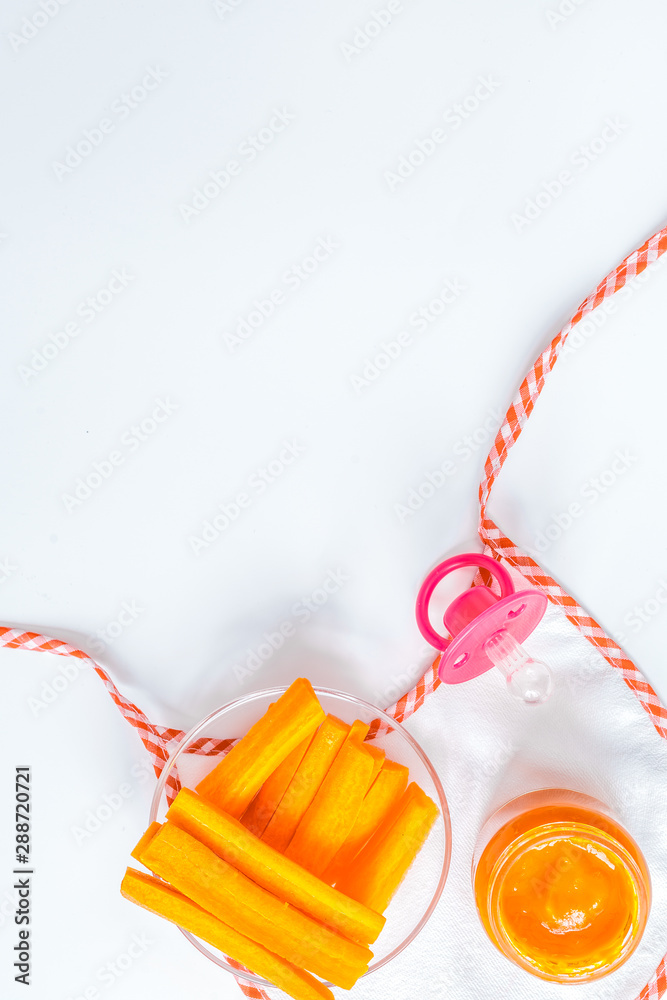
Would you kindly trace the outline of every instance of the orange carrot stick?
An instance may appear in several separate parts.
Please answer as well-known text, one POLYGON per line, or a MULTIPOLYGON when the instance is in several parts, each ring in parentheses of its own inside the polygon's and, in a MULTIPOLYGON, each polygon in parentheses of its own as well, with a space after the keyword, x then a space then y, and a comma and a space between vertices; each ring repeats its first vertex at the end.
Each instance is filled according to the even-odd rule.
POLYGON ((317 875, 321 875, 351 832, 370 784, 375 765, 374 759, 362 744, 352 740, 343 745, 306 813, 300 823, 286 851, 286 856, 317 875))
POLYGON ((153 822, 147 829, 131 853, 132 857, 141 863, 141 855, 144 849, 150 842, 156 834, 161 828, 161 824, 158 822, 153 822))
POLYGON ((323 880, 333 885, 343 876, 353 860, 374 833, 382 827, 407 788, 409 773, 408 768, 391 761, 387 760, 367 793, 354 826, 348 837, 323 874, 323 880))
POLYGON ((365 723, 360 720, 355 720, 352 724, 347 739, 350 740, 355 740, 362 743, 365 739, 370 729, 370 725, 365 723))
POLYGON ((342 892, 362 902, 378 912, 384 912, 412 863, 421 849, 439 813, 437 806, 414 782, 408 788, 400 801, 392 811, 393 821, 379 828, 337 882, 337 888, 342 892))
POLYGON ((332 992, 309 974, 277 956, 204 910, 167 884, 129 867, 121 885, 121 893, 125 898, 174 923, 210 944, 254 973, 265 978, 295 1000, 334 1000, 332 992))
POLYGON ((280 851, 284 851, 290 842, 299 823, 312 801, 350 730, 349 726, 334 716, 328 715, 315 735, 303 759, 265 831, 262 838, 266 843, 280 851))
POLYGON ((374 767, 371 784, 379 772, 385 759, 385 752, 370 743, 365 742, 367 736, 370 729, 370 724, 365 723, 360 720, 355 720, 352 724, 346 740, 346 742, 354 740, 358 743, 362 744, 374 759, 374 767))
POLYGON ((312 973, 348 989, 366 972, 372 955, 369 949, 352 942, 279 899, 233 867, 187 833, 168 821, 141 853, 141 863, 209 912, 270 951, 312 973))
POLYGON ((266 828, 301 762, 310 744, 312 737, 308 737, 292 751, 263 784, 260 790, 244 814, 242 820, 243 825, 254 834, 260 838, 266 828))
POLYGON ((386 756, 384 751, 365 741, 362 746, 372 755, 374 764, 369 788, 375 781, 385 762, 386 756))
POLYGON ((217 809, 189 789, 182 789, 167 812, 167 819, 194 837, 255 882, 275 895, 359 944, 369 944, 376 940, 385 923, 384 918, 339 892, 253 835, 238 821, 217 809))
POLYGON ((324 717, 324 713, 309 681, 302 678, 295 681, 285 693, 269 708, 265 714, 197 786, 197 792, 237 818, 241 816, 268 777, 299 744, 314 733, 324 717))

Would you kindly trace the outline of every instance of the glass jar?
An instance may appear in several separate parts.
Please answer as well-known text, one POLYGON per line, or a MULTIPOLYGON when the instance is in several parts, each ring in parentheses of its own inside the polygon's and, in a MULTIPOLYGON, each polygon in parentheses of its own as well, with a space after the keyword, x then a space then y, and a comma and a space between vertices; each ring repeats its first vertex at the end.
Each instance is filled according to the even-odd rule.
POLYGON ((651 896, 650 877, 640 848, 605 805, 589 796, 563 789, 543 789, 513 799, 492 815, 481 830, 473 857, 473 885, 478 912, 489 938, 508 959, 542 979, 562 983, 590 981, 611 973, 630 957, 641 939, 649 912, 651 896))

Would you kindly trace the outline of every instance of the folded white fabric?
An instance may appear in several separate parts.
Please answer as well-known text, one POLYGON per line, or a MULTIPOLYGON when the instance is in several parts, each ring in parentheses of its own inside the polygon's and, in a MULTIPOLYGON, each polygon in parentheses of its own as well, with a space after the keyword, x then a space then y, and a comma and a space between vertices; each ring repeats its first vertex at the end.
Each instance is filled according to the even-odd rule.
MULTIPOLYGON (((449 877, 439 906, 417 940, 389 965, 361 981, 353 991, 358 1000, 411 1000, 416 995, 464 1000, 506 997, 516 1000, 558 1000, 567 988, 580 1000, 634 1000, 654 974, 667 946, 667 742, 658 735, 647 713, 622 678, 567 619, 561 609, 550 605, 540 626, 524 644, 531 654, 546 661, 555 672, 556 691, 544 706, 525 706, 509 696, 502 676, 494 670, 467 684, 440 687, 405 724, 427 752, 443 781, 451 812, 453 849, 449 877), (519 794, 543 787, 563 787, 589 794, 606 803, 638 842, 647 860, 652 880, 653 901, 646 931, 637 951, 621 969, 596 982, 567 987, 543 981, 516 967, 497 951, 486 936, 477 915, 471 886, 471 864, 475 841, 486 818, 500 805, 519 794)), ((419 884, 410 889, 419 894, 419 884)))

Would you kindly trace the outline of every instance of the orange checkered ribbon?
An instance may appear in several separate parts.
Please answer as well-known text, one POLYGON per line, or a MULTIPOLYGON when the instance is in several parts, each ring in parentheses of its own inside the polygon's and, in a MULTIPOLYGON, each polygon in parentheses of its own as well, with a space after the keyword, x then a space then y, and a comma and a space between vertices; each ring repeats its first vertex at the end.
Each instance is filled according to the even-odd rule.
MULTIPOLYGON (((534 586, 544 591, 551 602, 563 608, 568 619, 621 675, 649 715, 658 734, 667 739, 667 711, 639 670, 595 620, 532 559, 510 540, 487 514, 489 497, 507 456, 519 437, 572 329, 585 317, 660 257, 667 249, 667 227, 657 233, 613 270, 581 304, 571 319, 539 357, 524 380, 504 419, 487 459, 479 492, 480 506, 479 534, 488 554, 513 566, 534 586)), ((184 738, 185 732, 152 724, 141 710, 120 693, 105 670, 86 653, 61 640, 13 628, 0 627, 0 647, 35 650, 76 657, 89 662, 126 719, 137 731, 152 760, 156 775, 160 775, 169 758, 184 738)), ((410 717, 439 686, 438 669, 440 658, 439 654, 416 686, 385 712, 399 723, 410 717)), ((667 959, 666 955, 636 1000, 653 1000, 667 993, 667 959)), ((225 752, 235 741, 200 739, 187 752, 211 755, 225 752)), ((243 993, 251 1000, 271 1000, 265 992, 242 978, 243 967, 232 961, 241 974, 235 978, 243 993)), ((179 789, 178 776, 172 772, 167 783, 167 794, 170 801, 179 789)), ((390 729, 387 723, 377 719, 369 735, 376 736, 390 729)))
MULTIPOLYGON (((667 739, 667 711, 652 688, 635 665, 606 633, 603 628, 532 559, 510 540, 487 514, 489 497, 508 454, 519 438, 531 414, 548 376, 553 369, 572 329, 584 318, 655 261, 667 250, 667 227, 654 235, 610 273, 581 304, 571 319, 541 354, 522 383, 516 396, 509 408, 486 461, 479 493, 480 507, 479 533, 487 554, 514 567, 534 586, 544 591, 550 602, 564 609, 567 618, 622 676, 649 716, 658 734, 667 739)), ((667 954, 661 961, 654 975, 638 996, 637 1000, 650 1000, 662 997, 667 991, 667 954)))

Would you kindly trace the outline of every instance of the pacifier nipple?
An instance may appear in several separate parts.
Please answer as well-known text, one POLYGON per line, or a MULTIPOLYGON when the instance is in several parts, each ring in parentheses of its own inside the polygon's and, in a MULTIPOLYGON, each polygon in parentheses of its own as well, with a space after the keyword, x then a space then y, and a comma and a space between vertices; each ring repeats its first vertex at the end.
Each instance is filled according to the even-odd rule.
POLYGON ((553 678, 551 670, 544 662, 533 659, 511 633, 502 627, 484 642, 484 650, 491 661, 505 676, 510 693, 516 698, 528 704, 540 704, 545 702, 553 693, 553 678))

